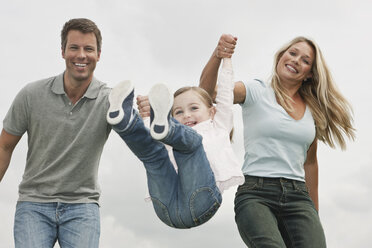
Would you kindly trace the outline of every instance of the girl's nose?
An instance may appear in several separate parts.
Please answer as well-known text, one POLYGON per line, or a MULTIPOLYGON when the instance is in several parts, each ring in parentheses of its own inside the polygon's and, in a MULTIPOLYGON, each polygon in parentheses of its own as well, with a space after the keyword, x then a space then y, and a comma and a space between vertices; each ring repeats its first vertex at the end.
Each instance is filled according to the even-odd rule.
POLYGON ((190 117, 191 115, 189 111, 185 111, 184 116, 186 118, 190 117))

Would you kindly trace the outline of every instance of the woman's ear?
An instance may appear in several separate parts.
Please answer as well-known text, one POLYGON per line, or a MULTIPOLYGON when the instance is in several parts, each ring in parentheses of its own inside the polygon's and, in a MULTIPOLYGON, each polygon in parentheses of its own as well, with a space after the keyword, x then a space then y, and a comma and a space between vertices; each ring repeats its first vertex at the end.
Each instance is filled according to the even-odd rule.
POLYGON ((302 81, 304 82, 307 83, 305 82, 310 82, 312 80, 312 76, 311 75, 307 77, 302 81))

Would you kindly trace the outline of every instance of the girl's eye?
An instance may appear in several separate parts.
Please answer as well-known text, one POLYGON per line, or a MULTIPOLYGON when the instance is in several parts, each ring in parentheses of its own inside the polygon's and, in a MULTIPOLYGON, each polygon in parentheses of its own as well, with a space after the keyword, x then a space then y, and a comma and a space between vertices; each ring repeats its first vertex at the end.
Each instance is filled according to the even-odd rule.
POLYGON ((297 55, 296 54, 295 52, 291 51, 289 51, 289 54, 293 56, 297 55))
POLYGON ((193 110, 197 110, 198 108, 199 107, 194 106, 190 108, 193 110))
POLYGON ((179 115, 183 113, 180 109, 179 111, 177 111, 173 114, 175 115, 179 115))
POLYGON ((309 65, 311 63, 309 61, 304 59, 305 60, 303 60, 305 64, 309 65))

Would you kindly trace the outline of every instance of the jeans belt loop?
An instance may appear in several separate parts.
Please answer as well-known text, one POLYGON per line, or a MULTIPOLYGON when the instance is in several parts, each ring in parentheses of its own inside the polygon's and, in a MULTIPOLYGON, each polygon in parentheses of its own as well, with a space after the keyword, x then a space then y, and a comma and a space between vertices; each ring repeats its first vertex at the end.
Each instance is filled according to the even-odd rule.
POLYGON ((262 188, 263 187, 263 183, 264 179, 262 177, 258 177, 258 187, 262 188))
POLYGON ((291 180, 293 187, 293 189, 297 189, 297 184, 295 180, 291 180))

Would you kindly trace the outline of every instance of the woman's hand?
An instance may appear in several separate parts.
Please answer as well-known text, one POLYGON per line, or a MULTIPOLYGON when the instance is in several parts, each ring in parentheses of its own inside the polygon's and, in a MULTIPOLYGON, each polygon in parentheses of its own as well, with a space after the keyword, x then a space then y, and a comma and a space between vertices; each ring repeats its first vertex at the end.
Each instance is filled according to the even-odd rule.
POLYGON ((218 42, 218 44, 214 52, 214 55, 218 58, 220 59, 225 58, 231 58, 234 52, 237 41, 237 37, 235 37, 230 34, 222 34, 218 42))

